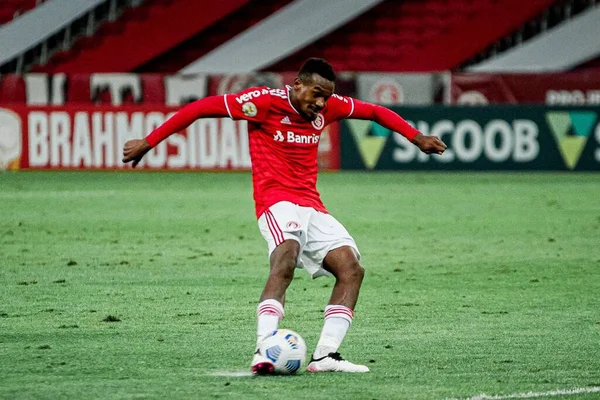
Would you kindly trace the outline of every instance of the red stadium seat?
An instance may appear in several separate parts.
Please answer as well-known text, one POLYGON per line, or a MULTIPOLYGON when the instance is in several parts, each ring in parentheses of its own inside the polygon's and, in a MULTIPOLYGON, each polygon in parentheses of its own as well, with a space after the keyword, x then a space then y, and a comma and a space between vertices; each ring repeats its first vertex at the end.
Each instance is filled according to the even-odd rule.
POLYGON ((91 103, 90 82, 90 74, 70 74, 68 77, 66 101, 71 104, 76 103, 84 103, 88 104, 91 103))
POLYGON ((26 90, 25 83, 22 77, 23 76, 11 74, 9 75, 5 75, 0 78, 0 103, 19 103, 26 104, 26 90))
POLYGON ((111 96, 111 94, 108 87, 99 87, 92 93, 91 94, 92 98, 92 102, 95 104, 102 105, 111 105, 113 102, 111 96))
POLYGON ((11 21, 14 16, 20 15, 36 6, 36 0, 1 0, 0 17, 0 24, 6 23, 11 21))
POLYGON ((154 74, 141 74, 142 90, 142 96, 144 104, 165 104, 166 98, 165 90, 164 75, 154 74))
POLYGON ((14 11, 11 9, 0 9, 0 24, 4 24, 9 22, 13 19, 14 11))

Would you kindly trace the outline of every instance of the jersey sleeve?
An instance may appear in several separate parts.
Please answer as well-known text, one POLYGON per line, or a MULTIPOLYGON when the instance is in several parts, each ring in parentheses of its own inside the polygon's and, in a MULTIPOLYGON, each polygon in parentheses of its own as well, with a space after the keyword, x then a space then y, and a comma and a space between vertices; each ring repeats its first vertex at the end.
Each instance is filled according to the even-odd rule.
POLYGON ((228 94, 224 96, 225 106, 230 117, 235 120, 246 120, 251 122, 260 123, 266 120, 271 102, 270 88, 266 87, 254 87, 242 91, 236 94, 228 94))
POLYGON ((328 101, 327 107, 329 112, 333 118, 329 118, 330 120, 335 121, 348 118, 351 118, 351 116, 354 111, 354 100, 350 97, 333 94, 328 101))
POLYGON ((196 101, 185 106, 160 126, 151 132, 146 138, 147 142, 153 147, 169 136, 186 128, 194 121, 199 118, 221 118, 229 116, 225 106, 223 96, 211 96, 196 101))
POLYGON ((404 136, 411 141, 421 133, 413 127, 399 115, 393 111, 383 106, 370 103, 359 100, 353 100, 353 108, 351 114, 348 118, 374 121, 380 125, 404 136))

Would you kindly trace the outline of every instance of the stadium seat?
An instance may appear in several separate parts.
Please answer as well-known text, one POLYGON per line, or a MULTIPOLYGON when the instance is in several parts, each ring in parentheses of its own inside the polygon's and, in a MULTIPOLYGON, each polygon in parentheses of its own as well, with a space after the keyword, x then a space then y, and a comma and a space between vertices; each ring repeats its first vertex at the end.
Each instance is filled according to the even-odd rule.
POLYGON ((10 22, 13 18, 14 14, 14 10, 10 9, 0 9, 0 24, 4 24, 10 22))
POLYGON ((0 103, 15 103, 26 104, 26 90, 25 83, 22 76, 14 74, 8 74, 10 75, 5 75, 0 78, 0 103))
POLYGON ((165 89, 164 76, 159 74, 141 74, 142 92, 143 104, 165 104, 166 97, 165 93, 165 89))
POLYGON ((68 76, 67 91, 67 102, 72 104, 75 103, 82 103, 89 104, 91 103, 90 82, 90 74, 72 74, 68 76))
MULTIPOLYGON (((99 87, 94 90, 91 94, 91 99, 94 104, 103 105, 111 105, 112 101, 111 94, 108 87, 104 86, 105 87, 99 87)), ((124 99, 128 96, 123 96, 124 99)), ((128 102, 133 103, 133 100, 128 102)))
POLYGON ((11 21, 15 17, 20 15, 36 6, 36 0, 1 0, 2 5, 0 9, 0 25, 11 21))

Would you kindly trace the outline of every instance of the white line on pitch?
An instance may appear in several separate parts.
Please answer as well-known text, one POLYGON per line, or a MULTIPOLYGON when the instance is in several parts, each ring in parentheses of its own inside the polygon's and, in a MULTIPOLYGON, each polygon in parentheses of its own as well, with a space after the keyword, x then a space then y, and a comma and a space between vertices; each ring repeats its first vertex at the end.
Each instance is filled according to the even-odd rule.
POLYGON ((238 377, 244 377, 253 376, 252 372, 246 371, 214 371, 209 373, 206 375, 215 376, 238 377))
POLYGON ((545 392, 535 392, 519 393, 503 395, 494 395, 482 394, 466 398, 448 398, 444 400, 497 400, 514 399, 537 398, 559 396, 565 396, 590 393, 600 392, 600 387, 586 387, 588 388, 561 389, 545 392))

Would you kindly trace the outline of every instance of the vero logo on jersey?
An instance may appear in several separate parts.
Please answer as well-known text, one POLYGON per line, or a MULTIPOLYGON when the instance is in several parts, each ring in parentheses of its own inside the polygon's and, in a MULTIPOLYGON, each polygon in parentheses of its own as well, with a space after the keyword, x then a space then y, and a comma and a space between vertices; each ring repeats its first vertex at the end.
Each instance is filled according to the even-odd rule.
POLYGON ((300 135, 295 133, 291 131, 284 132, 277 130, 275 135, 273 137, 274 141, 301 144, 319 144, 320 136, 315 134, 307 135, 300 135))
POLYGON ((256 90, 250 91, 236 97, 235 100, 240 104, 242 104, 249 101, 262 95, 269 94, 269 90, 265 89, 260 90, 256 90))

